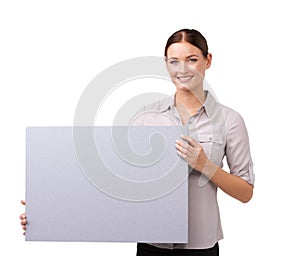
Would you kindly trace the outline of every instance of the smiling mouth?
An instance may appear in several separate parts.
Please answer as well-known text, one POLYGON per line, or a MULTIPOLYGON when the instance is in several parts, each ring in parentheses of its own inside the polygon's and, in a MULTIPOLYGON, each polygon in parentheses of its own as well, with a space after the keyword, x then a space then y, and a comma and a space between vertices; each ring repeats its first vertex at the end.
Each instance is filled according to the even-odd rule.
POLYGON ((185 83, 190 81, 193 77, 194 76, 186 76, 182 77, 177 77, 177 78, 181 83, 185 83))

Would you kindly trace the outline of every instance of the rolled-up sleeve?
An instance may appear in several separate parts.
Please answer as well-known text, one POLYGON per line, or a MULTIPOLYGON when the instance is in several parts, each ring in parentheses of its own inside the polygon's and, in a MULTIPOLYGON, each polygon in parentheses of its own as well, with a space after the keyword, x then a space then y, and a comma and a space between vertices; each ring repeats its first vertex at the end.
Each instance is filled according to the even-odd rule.
POLYGON ((236 114, 232 121, 226 136, 226 157, 228 165, 230 169, 230 173, 239 177, 240 177, 249 183, 249 184, 254 185, 255 177, 253 169, 253 162, 251 156, 250 150, 249 139, 246 127, 243 119, 240 114, 236 113, 236 114))

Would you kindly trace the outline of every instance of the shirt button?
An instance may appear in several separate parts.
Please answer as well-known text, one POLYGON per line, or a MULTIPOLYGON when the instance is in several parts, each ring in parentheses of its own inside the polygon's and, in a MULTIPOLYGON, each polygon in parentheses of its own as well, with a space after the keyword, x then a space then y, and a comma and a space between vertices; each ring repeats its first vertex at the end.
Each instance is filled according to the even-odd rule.
POLYGON ((188 124, 190 125, 191 124, 194 122, 194 118, 190 118, 187 123, 188 124))

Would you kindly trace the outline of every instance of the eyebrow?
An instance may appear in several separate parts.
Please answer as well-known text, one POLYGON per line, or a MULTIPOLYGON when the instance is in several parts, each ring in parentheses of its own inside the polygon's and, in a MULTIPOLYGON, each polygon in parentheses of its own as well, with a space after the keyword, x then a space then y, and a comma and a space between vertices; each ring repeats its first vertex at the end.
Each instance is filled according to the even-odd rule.
MULTIPOLYGON (((199 57, 199 56, 195 54, 191 54, 193 55, 190 55, 184 58, 188 59, 192 57, 199 57)), ((169 57, 171 58, 167 58, 170 59, 179 59, 176 57, 169 57)))

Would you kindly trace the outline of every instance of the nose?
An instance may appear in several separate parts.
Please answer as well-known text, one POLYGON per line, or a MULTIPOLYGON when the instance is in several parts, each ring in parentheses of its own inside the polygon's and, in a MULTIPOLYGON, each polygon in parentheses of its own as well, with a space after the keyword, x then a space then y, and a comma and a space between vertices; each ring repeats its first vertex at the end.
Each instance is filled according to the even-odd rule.
POLYGON ((182 60, 179 64, 178 70, 179 72, 184 74, 185 73, 187 72, 188 68, 187 67, 187 63, 183 61, 182 60))

